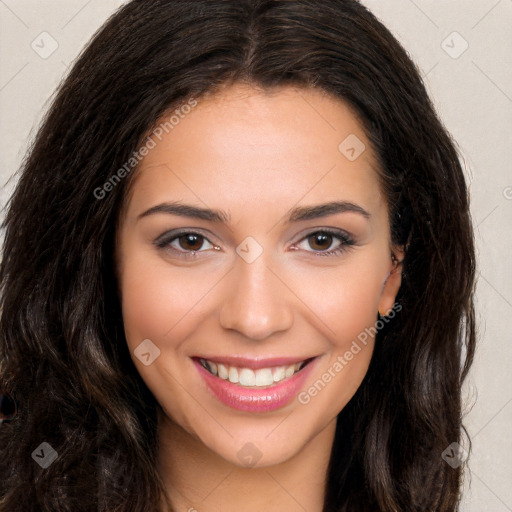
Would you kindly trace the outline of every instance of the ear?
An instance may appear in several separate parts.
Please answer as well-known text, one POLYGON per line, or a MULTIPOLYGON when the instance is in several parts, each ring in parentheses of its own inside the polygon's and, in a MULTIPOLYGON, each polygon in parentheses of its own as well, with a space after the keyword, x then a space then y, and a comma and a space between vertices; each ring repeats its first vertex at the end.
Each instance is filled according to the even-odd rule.
POLYGON ((378 308, 379 314, 382 316, 387 316, 393 308, 399 290, 401 285, 402 275, 402 261, 405 254, 403 248, 401 248, 392 250, 390 257, 390 271, 384 283, 379 301, 378 308))

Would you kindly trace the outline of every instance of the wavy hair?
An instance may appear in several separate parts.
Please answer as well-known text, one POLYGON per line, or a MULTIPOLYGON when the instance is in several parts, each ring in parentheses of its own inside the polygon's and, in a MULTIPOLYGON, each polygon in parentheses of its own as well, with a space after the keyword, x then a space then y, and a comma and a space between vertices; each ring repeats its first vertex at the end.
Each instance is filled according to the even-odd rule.
POLYGON ((339 415, 329 468, 324 511, 451 512, 458 506, 463 466, 454 469, 441 458, 442 451, 467 433, 462 423, 461 386, 471 365, 475 348, 474 304, 475 254, 467 187, 456 146, 436 114, 419 73, 404 49, 375 16, 356 0, 134 0, 121 7, 92 38, 58 90, 19 171, 18 183, 6 209, 0 280, 0 385, 18 402, 18 417, 0 427, 0 512, 123 512, 158 511, 165 490, 156 469, 158 405, 132 363, 125 338, 113 255, 118 221, 134 173, 129 173, 98 200, 98 191, 134 154, 160 118, 193 97, 199 99, 229 83, 244 82, 267 90, 284 85, 319 89, 351 105, 360 118, 378 159, 381 185, 388 202, 393 243, 405 246, 402 283, 397 299, 403 310, 378 333, 369 370, 356 394, 339 415), (47 469, 36 463, 32 453, 46 441, 59 455, 47 469))

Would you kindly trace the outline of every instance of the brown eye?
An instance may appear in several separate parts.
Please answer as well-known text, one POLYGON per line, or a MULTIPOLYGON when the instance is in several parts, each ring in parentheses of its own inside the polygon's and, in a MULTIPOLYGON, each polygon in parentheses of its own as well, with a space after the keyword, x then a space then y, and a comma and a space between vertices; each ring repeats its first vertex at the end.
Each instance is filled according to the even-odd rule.
POLYGON ((220 248, 210 242, 207 237, 197 232, 187 231, 172 231, 163 234, 153 242, 158 248, 172 254, 174 256, 186 258, 196 258, 202 253, 209 253, 211 249, 219 252, 220 248))
POLYGON ((308 237, 309 246, 316 251, 323 251, 329 248, 333 241, 333 235, 326 233, 322 232, 318 232, 313 234, 308 237))
POLYGON ((297 246, 307 252, 320 256, 333 256, 340 255, 351 248, 351 246, 355 245, 355 241, 346 232, 337 230, 332 232, 328 230, 320 230, 311 233, 302 239, 301 241, 297 246))
POLYGON ((183 235, 178 238, 180 248, 186 251, 196 251, 200 250, 204 242, 204 237, 200 235, 191 233, 183 235))

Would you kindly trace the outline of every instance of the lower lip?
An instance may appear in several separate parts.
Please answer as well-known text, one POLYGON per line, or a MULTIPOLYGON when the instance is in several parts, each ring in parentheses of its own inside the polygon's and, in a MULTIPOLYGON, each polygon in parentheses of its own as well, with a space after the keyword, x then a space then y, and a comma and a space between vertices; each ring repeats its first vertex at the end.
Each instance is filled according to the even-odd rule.
POLYGON ((313 366, 316 361, 316 358, 311 361, 301 370, 292 376, 285 379, 279 383, 265 388, 246 388, 215 376, 207 370, 195 358, 193 361, 197 368, 201 376, 205 381, 208 387, 218 399, 226 405, 237 410, 252 412, 266 412, 278 409, 288 404, 299 391, 310 373, 313 366))

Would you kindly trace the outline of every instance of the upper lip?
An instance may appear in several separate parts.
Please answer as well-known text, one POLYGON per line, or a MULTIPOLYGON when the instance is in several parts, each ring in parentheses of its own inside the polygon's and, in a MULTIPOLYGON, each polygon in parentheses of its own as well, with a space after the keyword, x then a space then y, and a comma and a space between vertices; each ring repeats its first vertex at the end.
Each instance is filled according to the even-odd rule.
POLYGON ((202 359, 230 366, 241 368, 249 368, 254 370, 263 368, 283 366, 288 366, 312 359, 316 356, 294 357, 285 357, 261 358, 250 358, 234 356, 195 356, 194 359, 202 359))

